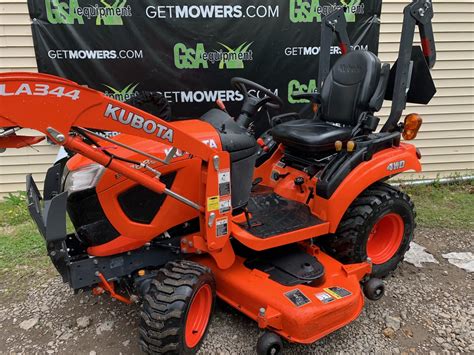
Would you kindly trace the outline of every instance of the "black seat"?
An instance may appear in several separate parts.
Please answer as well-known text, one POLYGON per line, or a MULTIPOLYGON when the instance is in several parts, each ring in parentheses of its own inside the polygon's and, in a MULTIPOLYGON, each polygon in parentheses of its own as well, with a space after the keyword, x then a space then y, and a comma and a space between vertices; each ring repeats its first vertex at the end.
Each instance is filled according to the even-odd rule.
POLYGON ((339 58, 333 66, 322 87, 320 94, 315 97, 320 106, 318 113, 315 118, 307 119, 298 119, 280 124, 272 129, 272 134, 275 140, 289 148, 307 153, 315 153, 334 149, 335 141, 348 141, 351 137, 353 129, 357 126, 364 113, 372 114, 381 108, 383 101, 389 73, 389 64, 382 65, 376 55, 368 51, 353 51, 339 58))
POLYGON ((276 126, 272 131, 272 135, 277 142, 282 143, 289 148, 293 148, 299 151, 314 152, 318 152, 328 150, 334 148, 334 144, 336 140, 345 141, 350 139, 352 130, 351 127, 339 127, 320 121, 313 119, 297 119, 299 120, 290 121, 276 126))

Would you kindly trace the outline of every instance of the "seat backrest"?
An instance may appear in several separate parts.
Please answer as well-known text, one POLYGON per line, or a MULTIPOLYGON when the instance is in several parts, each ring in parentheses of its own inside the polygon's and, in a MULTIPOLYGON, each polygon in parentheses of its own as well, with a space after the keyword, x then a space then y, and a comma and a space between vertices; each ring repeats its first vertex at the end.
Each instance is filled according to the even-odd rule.
MULTIPOLYGON (((362 112, 375 112, 383 99, 383 93, 381 96, 380 91, 385 92, 386 84, 386 75, 381 76, 381 64, 376 55, 368 51, 352 51, 338 59, 331 69, 321 89, 321 104, 320 111, 322 120, 342 124, 348 126, 356 126, 359 118, 362 112)), ((387 68, 384 67, 384 74, 387 68)))

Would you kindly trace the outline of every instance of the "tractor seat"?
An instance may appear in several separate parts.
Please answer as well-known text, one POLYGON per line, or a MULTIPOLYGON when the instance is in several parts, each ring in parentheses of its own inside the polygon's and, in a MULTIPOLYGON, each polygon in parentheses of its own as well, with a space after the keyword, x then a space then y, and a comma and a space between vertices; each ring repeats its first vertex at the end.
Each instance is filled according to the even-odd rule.
POLYGON ((304 151, 310 153, 314 153, 329 150, 333 148, 336 141, 349 141, 352 131, 351 127, 340 127, 324 122, 311 119, 299 119, 281 124, 277 126, 272 130, 272 134, 275 140, 285 146, 298 151, 304 151))
POLYGON ((305 153, 316 153, 334 149, 334 143, 339 140, 345 142, 351 138, 353 129, 357 126, 364 113, 372 114, 380 109, 384 99, 389 73, 389 64, 382 65, 376 55, 368 51, 353 51, 339 58, 331 69, 323 85, 318 99, 320 107, 315 118, 309 119, 299 119, 279 124, 272 129, 272 135, 275 141, 291 149, 305 153))

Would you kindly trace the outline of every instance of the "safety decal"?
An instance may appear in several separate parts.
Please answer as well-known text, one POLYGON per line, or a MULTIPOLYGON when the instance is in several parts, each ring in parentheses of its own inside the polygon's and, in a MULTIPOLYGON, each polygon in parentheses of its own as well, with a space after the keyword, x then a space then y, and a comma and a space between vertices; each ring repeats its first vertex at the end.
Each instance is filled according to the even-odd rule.
POLYGON ((330 302, 334 301, 334 298, 329 294, 325 292, 322 292, 315 294, 315 297, 323 303, 325 304, 330 302))
POLYGON ((227 235, 228 231, 228 221, 227 217, 225 217, 216 220, 216 237, 222 237, 227 235))
POLYGON ((298 289, 294 289, 294 290, 287 292, 284 294, 296 307, 300 307, 311 302, 309 298, 305 295, 298 289))
POLYGON ((231 200, 230 196, 228 196, 222 197, 221 195, 219 202, 219 212, 222 214, 227 212, 231 210, 231 200))
POLYGON ((207 199, 207 211, 214 211, 219 209, 219 196, 212 196, 207 199))
POLYGON ((340 299, 351 295, 352 293, 349 291, 343 288, 339 287, 331 287, 329 288, 325 288, 324 291, 325 291, 330 294, 330 295, 336 299, 340 299))
POLYGON ((230 170, 228 169, 224 169, 226 170, 220 170, 218 174, 219 191, 219 195, 221 196, 225 196, 230 195, 231 191, 231 183, 230 185, 231 177, 230 170))

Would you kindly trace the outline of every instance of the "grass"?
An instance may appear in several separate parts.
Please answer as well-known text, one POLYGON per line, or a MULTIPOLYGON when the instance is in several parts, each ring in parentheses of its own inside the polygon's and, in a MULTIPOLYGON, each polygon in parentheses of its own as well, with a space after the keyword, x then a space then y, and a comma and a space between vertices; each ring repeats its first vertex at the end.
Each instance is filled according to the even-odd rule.
POLYGON ((26 207, 26 194, 22 193, 14 194, 10 193, 4 200, 0 202, 0 227, 11 226, 15 226, 28 221, 30 219, 28 211, 26 207))
POLYGON ((47 260, 45 243, 35 226, 30 217, 27 208, 25 194, 22 193, 18 194, 11 194, 0 203, 0 272, 11 271, 10 268, 24 269, 27 267, 35 267, 47 265, 47 260))
POLYGON ((18 301, 24 298, 32 284, 39 284, 55 275, 55 270, 46 253, 45 243, 38 231, 27 210, 26 197, 24 193, 12 194, 0 202, 0 303, 4 303, 12 299, 18 301))
POLYGON ((449 184, 439 184, 412 186, 406 185, 401 188, 408 193, 414 202, 417 212, 417 223, 419 226, 435 228, 436 227, 443 227, 467 230, 472 230, 474 227, 474 181, 469 181, 465 182, 457 182, 449 184))

